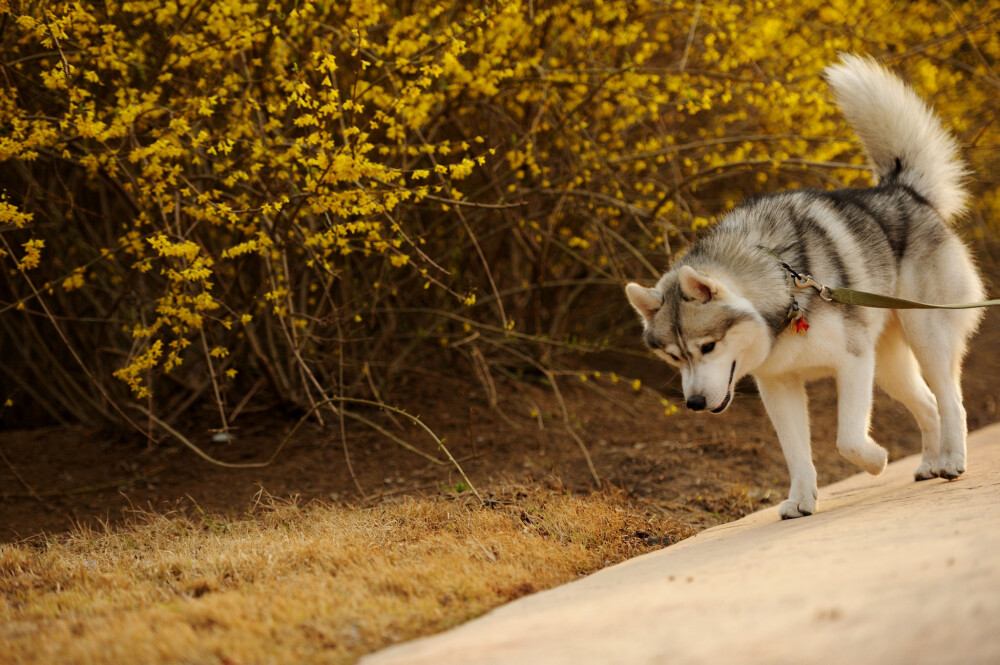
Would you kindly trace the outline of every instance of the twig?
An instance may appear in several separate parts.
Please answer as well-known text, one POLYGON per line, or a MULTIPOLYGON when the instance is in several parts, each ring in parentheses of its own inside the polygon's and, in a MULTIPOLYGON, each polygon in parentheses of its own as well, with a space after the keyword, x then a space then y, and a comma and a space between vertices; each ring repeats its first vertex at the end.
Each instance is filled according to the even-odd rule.
POLYGON ((613 403, 630 415, 637 418, 640 415, 637 409, 623 401, 615 397, 600 387, 594 384, 594 381, 587 381, 582 382, 583 386, 593 391, 606 400, 613 403))
POLYGON ((683 179, 662 195, 657 203, 649 214, 654 218, 668 201, 681 190, 696 182, 707 178, 714 174, 721 174, 735 169, 765 166, 792 165, 806 167, 816 167, 828 169, 842 169, 866 171, 870 171, 871 167, 867 164, 862 165, 843 162, 821 161, 796 158, 787 158, 783 159, 757 159, 723 164, 691 174, 683 179))
MULTIPOLYGON (((487 279, 496 298, 496 305, 504 331, 509 329, 508 320, 498 288, 488 261, 477 238, 461 208, 455 206, 454 210, 470 240, 485 271, 487 279)), ((443 188, 449 188, 450 184, 442 174, 437 174, 443 188)), ((427 140, 418 129, 415 134, 426 144, 427 140)), ((438 163, 431 153, 429 159, 436 168, 438 163)))
POLYGON ((255 394, 265 382, 265 378, 260 378, 250 389, 244 396, 233 410, 229 417, 229 422, 231 423, 235 421, 255 394))
POLYGON ((340 409, 344 416, 354 419, 367 425, 407 450, 408 450, 424 458, 437 465, 444 465, 448 462, 439 459, 419 449, 367 418, 351 411, 340 409))
MULTIPOLYGON (((344 408, 335 409, 338 420, 342 448, 347 469, 352 480, 361 497, 365 496, 364 490, 354 470, 349 449, 344 418, 347 414, 344 408)), ((343 391, 344 381, 344 335, 340 321, 340 317, 335 304, 331 297, 330 302, 334 312, 334 318, 338 335, 338 385, 343 391)), ((404 447, 410 448, 406 443, 382 429, 370 421, 363 420, 368 424, 404 447)), ((356 417, 361 421, 360 415, 356 417)))
MULTIPOLYGON (((142 413, 153 422, 209 463, 225 468, 261 468, 270 465, 287 442, 291 435, 285 437, 272 455, 266 462, 232 463, 222 461, 210 456, 193 443, 189 439, 158 417, 153 414, 144 406, 135 403, 126 405, 142 413)), ((292 430, 292 434, 297 430, 298 425, 292 430)))
POLYGON ((9 493, 5 496, 12 497, 20 497, 33 496, 41 502, 43 497, 66 496, 100 491, 105 489, 114 488, 134 483, 152 476, 164 471, 167 467, 161 466, 152 469, 140 475, 120 480, 112 481, 96 485, 79 487, 67 490, 46 490, 39 492, 32 490, 31 494, 23 493, 9 493))
POLYGON ((691 47, 693 43, 696 31, 699 22, 702 4, 699 0, 696 5, 696 6, 684 51, 679 65, 679 71, 683 73, 685 70, 691 47))
POLYGON ((581 344, 570 343, 519 332, 515 330, 504 330, 497 326, 480 322, 442 309, 436 309, 428 307, 401 307, 375 309, 376 312, 395 313, 408 313, 431 314, 456 321, 460 323, 467 323, 472 327, 487 331, 500 333, 509 338, 517 339, 542 345, 550 346, 572 351, 590 352, 595 351, 597 347, 591 347, 581 344))
MULTIPOLYGON (((441 439, 425 424, 417 417, 391 405, 358 398, 338 397, 331 397, 318 402, 303 415, 292 429, 282 440, 268 459, 262 462, 231 463, 219 460, 206 453, 182 434, 165 422, 154 415, 142 405, 132 403, 127 406, 141 412, 204 460, 212 464, 225 468, 245 469, 250 468, 263 468, 271 465, 297 431, 312 415, 314 411, 329 404, 338 403, 349 403, 362 404, 388 410, 410 420, 427 432, 457 470, 479 500, 484 501, 458 462, 452 455, 441 439)), ((349 416, 372 426, 378 431, 389 436, 394 442, 401 443, 399 438, 388 434, 385 430, 367 419, 356 414, 345 412, 349 416)), ((438 463, 442 462, 408 445, 406 448, 438 463)))
POLYGON ((603 486, 588 450, 582 439, 573 431, 565 401, 558 387, 555 376, 552 371, 528 355, 510 347, 504 347, 499 343, 484 337, 484 341, 499 347, 520 358, 532 365, 546 376, 560 407, 564 425, 565 432, 574 439, 581 451, 598 490, 603 486))
MULTIPOLYGON (((34 294, 40 306, 45 313, 60 338, 78 365, 88 378, 114 410, 132 426, 141 432, 142 428, 128 417, 108 392, 103 385, 89 370, 53 316, 50 310, 41 297, 33 282, 27 274, 22 271, 23 278, 34 294)), ((92 405, 107 419, 111 420, 109 413, 94 400, 90 400, 92 405)), ((14 253, 2 234, 0 240, 9 255, 14 253)))
POLYGON ((0 451, 0 459, 2 459, 19 482, 28 490, 28 494, 17 493, 5 494, 7 496, 30 496, 34 498, 40 503, 45 503, 41 496, 31 485, 26 482, 6 456, 1 449, 0 451))
POLYGON ((218 408, 222 426, 222 432, 228 436, 229 430, 229 426, 227 421, 225 405, 222 400, 214 366, 211 359, 211 354, 208 347, 207 338, 205 334, 204 327, 200 327, 199 331, 206 362, 214 392, 216 404, 218 408))
MULTIPOLYGON (((365 360, 362 367, 362 373, 367 380, 370 390, 377 401, 384 402, 384 400, 373 380, 371 373, 369 361, 365 360)), ((401 428, 400 424, 391 413, 385 414, 392 420, 393 424, 401 428)))

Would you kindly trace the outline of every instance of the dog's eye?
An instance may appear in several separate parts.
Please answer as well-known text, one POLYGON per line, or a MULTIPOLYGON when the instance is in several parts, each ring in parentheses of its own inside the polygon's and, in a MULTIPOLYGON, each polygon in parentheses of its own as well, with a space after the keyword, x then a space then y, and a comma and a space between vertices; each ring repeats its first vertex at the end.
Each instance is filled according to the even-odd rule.
POLYGON ((672 353, 667 353, 667 355, 672 362, 678 363, 680 362, 680 358, 674 354, 672 353))
POLYGON ((711 342, 702 345, 700 349, 702 355, 706 355, 710 353, 714 350, 716 344, 715 342, 711 342))

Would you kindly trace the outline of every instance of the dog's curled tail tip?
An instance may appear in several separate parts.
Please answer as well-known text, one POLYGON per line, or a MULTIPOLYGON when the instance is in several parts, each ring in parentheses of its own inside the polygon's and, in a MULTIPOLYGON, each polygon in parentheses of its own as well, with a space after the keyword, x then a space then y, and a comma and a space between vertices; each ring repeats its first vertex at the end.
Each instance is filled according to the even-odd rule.
POLYGON ((964 212, 966 204, 965 182, 969 171, 960 156, 959 145, 927 104, 897 76, 870 57, 849 53, 841 53, 839 62, 826 68, 823 73, 844 115, 861 140, 880 182, 894 179, 911 187, 928 201, 946 221, 953 221, 964 212))

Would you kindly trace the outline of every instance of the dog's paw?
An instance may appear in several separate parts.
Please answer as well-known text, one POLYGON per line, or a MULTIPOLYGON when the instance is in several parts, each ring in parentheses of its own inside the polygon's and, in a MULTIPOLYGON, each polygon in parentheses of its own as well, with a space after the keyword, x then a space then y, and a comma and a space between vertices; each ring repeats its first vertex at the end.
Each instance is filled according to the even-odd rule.
POLYGON ((848 445, 838 442, 838 449, 841 455, 864 470, 873 475, 880 475, 887 467, 888 455, 886 450, 869 438, 863 445, 848 445))
POLYGON ((888 460, 888 454, 886 450, 880 446, 875 446, 876 450, 870 451, 866 457, 865 464, 861 465, 864 470, 873 475, 880 475, 886 469, 888 460))
POLYGON ((941 476, 940 469, 936 462, 923 461, 914 473, 915 481, 920 481, 927 480, 941 476))
POLYGON ((950 480, 955 479, 965 472, 965 464, 964 455, 943 455, 939 461, 939 477, 950 480))
POLYGON ((779 513, 782 519, 792 519, 811 515, 815 512, 816 502, 815 498, 802 497, 804 498, 794 499, 790 498, 782 502, 779 507, 779 513))

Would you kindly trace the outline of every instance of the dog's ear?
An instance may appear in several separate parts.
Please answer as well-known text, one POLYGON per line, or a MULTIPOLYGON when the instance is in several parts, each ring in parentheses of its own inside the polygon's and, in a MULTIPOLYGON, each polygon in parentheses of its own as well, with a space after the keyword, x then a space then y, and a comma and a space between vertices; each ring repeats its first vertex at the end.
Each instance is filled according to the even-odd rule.
POLYGON ((718 294, 719 288, 718 282, 710 277, 684 264, 679 270, 678 277, 680 286, 682 293, 686 299, 696 301, 702 303, 706 303, 718 294))
POLYGON ((629 283, 626 287, 626 294, 631 304, 640 316, 645 324, 649 324, 656 313, 662 305, 662 297, 657 290, 645 288, 635 283, 629 283))

